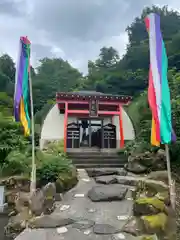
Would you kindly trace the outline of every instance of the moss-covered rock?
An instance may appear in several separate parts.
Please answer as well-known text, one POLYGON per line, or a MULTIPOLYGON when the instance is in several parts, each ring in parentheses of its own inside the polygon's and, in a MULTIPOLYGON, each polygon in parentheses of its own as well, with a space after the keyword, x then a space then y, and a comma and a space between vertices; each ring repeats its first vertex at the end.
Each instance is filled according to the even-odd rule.
POLYGON ((160 239, 156 236, 158 235, 145 235, 147 236, 142 236, 140 240, 158 240, 160 239))
POLYGON ((145 178, 143 179, 138 181, 136 185, 136 189, 133 194, 133 199, 135 200, 140 197, 155 197, 157 193, 158 194, 163 193, 163 195, 166 191, 168 193, 169 190, 167 185, 163 182, 150 179, 145 178))
POLYGON ((148 176, 148 179, 151 179, 164 182, 164 183, 168 184, 168 175, 167 171, 155 171, 151 172, 148 176))
POLYGON ((169 206, 170 204, 170 196, 169 191, 165 191, 163 192, 159 192, 155 195, 159 200, 163 201, 165 205, 169 206))
POLYGON ((142 216, 141 219, 143 220, 145 229, 147 234, 161 233, 165 232, 167 225, 168 221, 168 217, 167 215, 163 213, 159 213, 159 214, 148 216, 142 216))
POLYGON ((152 180, 151 179, 147 179, 145 182, 145 187, 147 191, 150 191, 155 193, 168 191, 168 185, 160 181, 152 180))
POLYGON ((126 170, 135 174, 139 174, 146 173, 148 172, 148 168, 135 161, 131 161, 133 162, 128 162, 128 163, 124 165, 125 170, 126 170))
POLYGON ((143 153, 139 153, 135 152, 130 155, 132 156, 129 156, 129 162, 126 167, 127 170, 131 172, 139 174, 140 173, 154 171, 161 170, 165 170, 166 168, 166 160, 165 155, 163 150, 161 150, 157 152, 156 153, 148 151, 143 153), (139 167, 140 166, 142 167, 139 167))
POLYGON ((164 202, 159 200, 158 198, 154 197, 150 198, 146 197, 142 197, 140 198, 135 200, 134 206, 133 207, 133 211, 135 216, 149 215, 153 215, 162 212, 164 212, 165 208, 165 206, 164 202))

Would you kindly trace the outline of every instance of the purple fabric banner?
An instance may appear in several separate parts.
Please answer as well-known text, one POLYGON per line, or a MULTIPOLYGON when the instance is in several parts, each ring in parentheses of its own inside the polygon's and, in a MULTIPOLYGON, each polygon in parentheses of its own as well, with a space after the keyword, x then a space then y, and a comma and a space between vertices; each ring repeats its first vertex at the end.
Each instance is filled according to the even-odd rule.
POLYGON ((16 75, 15 88, 14 105, 14 113, 15 119, 16 121, 20 121, 20 102, 22 95, 22 89, 24 69, 25 63, 25 59, 22 49, 22 44, 23 44, 21 40, 20 41, 20 57, 16 75))

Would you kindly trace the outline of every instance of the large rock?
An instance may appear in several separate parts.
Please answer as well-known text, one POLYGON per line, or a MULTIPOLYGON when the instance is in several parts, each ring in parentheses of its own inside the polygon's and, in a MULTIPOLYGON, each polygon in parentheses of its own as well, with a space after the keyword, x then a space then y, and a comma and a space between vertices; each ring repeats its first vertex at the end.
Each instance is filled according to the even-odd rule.
POLYGON ((117 178, 117 183, 120 184, 132 186, 136 186, 137 184, 137 180, 135 177, 134 179, 131 177, 127 177, 125 178, 119 177, 117 175, 116 180, 117 178))
POLYGON ((27 223, 32 217, 31 213, 30 212, 28 207, 24 208, 20 213, 15 216, 12 216, 9 220, 8 224, 5 228, 5 233, 6 237, 12 238, 13 239, 22 231, 26 228, 27 223))
POLYGON ((128 161, 131 162, 136 162, 148 168, 152 167, 154 159, 154 154, 153 154, 149 152, 144 152, 146 153, 142 153, 134 155, 129 156, 128 161))
POLYGON ((28 207, 30 210, 30 201, 29 203, 30 198, 30 194, 25 192, 20 192, 16 194, 15 203, 15 209, 17 212, 18 213, 22 212, 24 208, 28 207))
POLYGON ((158 192, 155 196, 155 197, 164 202, 165 205, 168 206, 170 205, 170 196, 169 191, 166 191, 162 192, 158 192))
POLYGON ((145 198, 140 198, 136 200, 135 201, 133 208, 133 211, 135 216, 150 215, 159 214, 157 213, 163 212, 165 211, 165 207, 164 202, 160 201, 159 199, 155 197, 151 198, 143 197, 145 198))
POLYGON ((138 173, 143 173, 143 170, 142 165, 144 168, 144 172, 152 171, 165 170, 166 168, 166 161, 165 154, 164 150, 159 149, 157 153, 147 152, 139 154, 129 156, 128 161, 128 165, 127 163, 126 169, 131 172, 138 173), (142 167, 142 171, 141 169, 142 167))
POLYGON ((8 203, 9 206, 14 207, 16 201, 17 195, 19 192, 19 190, 18 192, 15 188, 15 190, 11 190, 5 191, 5 202, 8 203))
POLYGON ((133 162, 127 162, 129 163, 125 164, 124 168, 128 171, 133 173, 138 174, 147 173, 148 171, 148 167, 144 166, 139 163, 135 161, 131 161, 133 162))
POLYGON ((124 176, 124 178, 121 176, 114 175, 110 175, 108 176, 104 176, 96 177, 95 179, 96 183, 108 185, 109 184, 119 184, 132 186, 136 186, 137 184, 137 180, 130 177, 124 176))
POLYGON ((96 177, 95 179, 96 183, 105 184, 109 185, 107 184, 113 184, 118 183, 118 182, 115 175, 110 175, 108 176, 104 176, 96 177))
POLYGON ((150 179, 146 179, 146 177, 144 180, 140 180, 136 186, 136 190, 133 193, 133 199, 135 200, 141 197, 146 197, 150 198, 155 197, 162 201, 167 203, 168 202, 168 198, 165 197, 168 195, 168 191, 169 191, 168 187, 165 183, 158 181, 150 179), (164 195, 164 199, 163 197, 164 195), (162 200, 163 199, 165 200, 162 200))
POLYGON ((148 234, 152 234, 156 233, 161 234, 165 233, 168 222, 168 216, 164 213, 159 213, 159 214, 148 216, 143 216, 142 215, 141 220, 143 220, 144 225, 146 233, 148 234))
POLYGON ((108 224, 95 224, 93 228, 93 232, 96 234, 109 235, 114 234, 120 231, 120 230, 115 227, 108 224))
POLYGON ((86 219, 78 219, 76 222, 71 225, 73 229, 74 228, 81 230, 87 229, 93 227, 95 223, 94 221, 86 219))
POLYGON ((44 199, 44 195, 42 190, 41 189, 37 189, 37 191, 31 196, 29 200, 30 204, 30 208, 33 214, 37 216, 41 215, 43 213, 44 199))
POLYGON ((17 192, 21 191, 25 192, 29 192, 30 186, 30 182, 29 177, 21 175, 19 176, 14 176, 6 178, 0 180, 0 185, 4 185, 5 186, 7 190, 12 190, 17 192))
POLYGON ((148 175, 149 180, 150 179, 151 179, 159 181, 163 181, 164 183, 168 184, 168 175, 167 171, 154 171, 152 172, 148 175))
POLYGON ((44 196, 43 213, 45 214, 49 214, 53 212, 55 208, 55 204, 56 192, 56 187, 54 183, 49 183, 43 187, 42 190, 44 196))
POLYGON ((21 192, 29 192, 30 188, 30 181, 28 177, 22 176, 15 176, 6 178, 0 180, 0 185, 4 185, 5 187, 5 202, 9 204, 7 205, 15 205, 16 198, 18 193, 21 192))
POLYGON ((57 215, 45 215, 36 217, 31 219, 28 224, 29 228, 52 228, 61 227, 74 223, 74 221, 72 219, 68 218, 62 218, 59 214, 57 215))
POLYGON ((159 160, 166 161, 166 155, 165 150, 161 149, 159 149, 156 154, 157 158, 159 158, 159 160))
POLYGON ((36 191, 30 199, 30 208, 34 215, 38 216, 42 214, 40 213, 49 214, 54 211, 55 205, 55 200, 56 192, 56 188, 54 183, 49 183, 46 185, 41 189, 36 191))
POLYGON ((54 210, 55 206, 55 201, 56 191, 55 184, 51 183, 49 183, 46 185, 41 189, 37 189, 36 192, 33 193, 33 195, 30 195, 30 193, 22 192, 17 193, 16 196, 15 205, 15 209, 17 212, 21 212, 24 208, 24 207, 28 207, 32 214, 38 216, 42 214, 42 213, 47 214, 49 214, 54 210))
POLYGON ((156 236, 158 235, 145 235, 147 236, 143 236, 139 239, 142 240, 158 240, 160 239, 156 236))
POLYGON ((168 185, 160 181, 159 181, 148 179, 145 180, 145 185, 144 185, 147 191, 151 191, 157 194, 159 192, 164 192, 168 191, 169 187, 168 189, 168 185))
POLYGON ((122 229, 122 232, 124 232, 132 235, 136 237, 137 236, 143 235, 142 234, 144 230, 144 228, 142 220, 138 218, 134 217, 133 217, 129 219, 127 223, 126 223, 122 229))
POLYGON ((109 201, 119 201, 124 199, 126 195, 128 189, 119 185, 114 185, 116 184, 109 186, 96 186, 91 189, 88 193, 88 197, 94 202, 109 201))
POLYGON ((114 169, 116 170, 110 169, 87 169, 87 174, 88 172, 89 177, 98 177, 103 176, 114 175, 125 176, 127 175, 127 171, 123 169, 116 169, 118 170, 114 169))

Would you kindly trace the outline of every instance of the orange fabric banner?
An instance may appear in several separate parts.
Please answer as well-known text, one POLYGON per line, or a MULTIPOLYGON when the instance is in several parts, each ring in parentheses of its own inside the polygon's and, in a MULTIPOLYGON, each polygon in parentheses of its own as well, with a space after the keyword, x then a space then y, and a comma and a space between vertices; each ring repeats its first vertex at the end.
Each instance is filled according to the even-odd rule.
POLYGON ((156 127, 154 118, 152 118, 152 122, 151 133, 151 144, 154 146, 160 146, 160 142, 156 139, 156 127))

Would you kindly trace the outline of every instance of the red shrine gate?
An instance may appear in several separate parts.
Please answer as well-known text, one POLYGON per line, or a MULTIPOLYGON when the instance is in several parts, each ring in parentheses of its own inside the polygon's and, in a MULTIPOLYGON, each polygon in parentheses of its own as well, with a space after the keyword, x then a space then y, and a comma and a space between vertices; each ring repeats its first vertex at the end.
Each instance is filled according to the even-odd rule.
POLYGON ((119 130, 120 148, 123 148, 124 144, 123 122, 122 119, 122 106, 129 104, 132 98, 128 96, 124 96, 108 95, 103 94, 94 92, 85 92, 65 93, 61 92, 56 94, 56 100, 60 113, 64 114, 64 149, 66 153, 67 148, 79 148, 85 146, 91 147, 95 146, 101 148, 116 148, 116 131, 116 127, 113 123, 114 116, 119 116, 119 130), (111 123, 104 125, 103 122, 106 117, 111 117, 111 123), (77 122, 68 123, 68 117, 75 117, 77 122), (92 126, 97 126, 97 131, 92 132, 92 126), (80 139, 80 129, 83 131, 82 136, 82 142, 80 139), (88 134, 86 134, 86 129, 89 129, 88 134))

